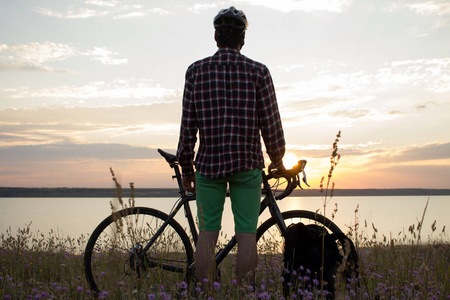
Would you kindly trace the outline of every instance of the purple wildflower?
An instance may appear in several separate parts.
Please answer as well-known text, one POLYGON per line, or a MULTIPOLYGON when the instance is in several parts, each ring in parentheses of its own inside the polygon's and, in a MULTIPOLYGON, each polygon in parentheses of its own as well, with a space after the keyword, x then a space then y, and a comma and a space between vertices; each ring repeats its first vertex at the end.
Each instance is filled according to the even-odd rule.
POLYGON ((107 291, 103 291, 98 295, 99 299, 105 299, 109 294, 107 291))

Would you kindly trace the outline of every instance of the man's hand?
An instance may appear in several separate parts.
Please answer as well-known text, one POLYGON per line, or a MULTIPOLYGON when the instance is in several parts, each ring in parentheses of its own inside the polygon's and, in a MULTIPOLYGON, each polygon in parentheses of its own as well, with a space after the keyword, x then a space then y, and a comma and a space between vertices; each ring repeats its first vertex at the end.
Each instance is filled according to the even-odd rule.
POLYGON ((182 176, 182 185, 184 189, 188 192, 196 193, 195 175, 191 175, 189 176, 182 176))
POLYGON ((285 168, 283 163, 281 160, 281 164, 279 161, 277 164, 275 164, 272 162, 269 164, 268 169, 269 174, 274 170, 276 170, 283 171, 287 169, 285 168))

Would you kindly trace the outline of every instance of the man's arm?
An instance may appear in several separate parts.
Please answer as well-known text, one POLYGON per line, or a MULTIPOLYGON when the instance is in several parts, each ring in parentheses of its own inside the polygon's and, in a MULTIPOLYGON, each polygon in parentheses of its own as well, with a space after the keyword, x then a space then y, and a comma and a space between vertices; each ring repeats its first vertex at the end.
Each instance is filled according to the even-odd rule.
POLYGON ((182 111, 182 115, 178 147, 176 156, 182 169, 183 176, 186 177, 193 176, 194 174, 193 162, 194 158, 194 149, 197 138, 197 128, 195 106, 193 101, 193 88, 189 76, 189 70, 186 75, 186 79, 183 96, 182 111))
POLYGON ((258 105, 260 122, 261 133, 266 147, 267 154, 268 154, 274 168, 279 168, 283 167, 282 159, 285 152, 285 142, 281 119, 279 112, 274 86, 269 70, 266 67, 265 72, 259 93, 258 105))

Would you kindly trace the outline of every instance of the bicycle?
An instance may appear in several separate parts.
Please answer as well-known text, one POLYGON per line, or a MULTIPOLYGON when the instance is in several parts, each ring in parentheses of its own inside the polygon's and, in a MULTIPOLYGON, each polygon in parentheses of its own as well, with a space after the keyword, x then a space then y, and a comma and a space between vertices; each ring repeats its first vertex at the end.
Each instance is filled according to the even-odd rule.
MULTIPOLYGON (((175 155, 170 154, 158 148, 159 153, 163 156, 176 175, 171 177, 177 181, 180 195, 171 212, 167 214, 161 211, 146 207, 130 207, 116 212, 104 219, 94 230, 87 243, 84 256, 85 276, 90 286, 91 290, 97 293, 104 290, 108 282, 122 285, 147 286, 149 282, 183 282, 188 283, 192 281, 195 273, 194 250, 198 237, 198 230, 190 206, 190 202, 196 199, 195 194, 187 193, 183 188, 181 182, 181 172, 175 155), (174 218, 183 207, 191 237, 174 218)), ((281 212, 276 202, 290 195, 297 186, 301 188, 300 177, 301 172, 303 181, 307 185, 305 170, 306 160, 300 160, 296 166, 289 170, 266 173, 262 170, 263 182, 262 192, 264 196, 261 202, 260 215, 268 208, 272 217, 263 222, 257 229, 257 239, 259 247, 259 257, 271 254, 277 255, 282 253, 282 239, 289 224, 298 222, 322 224, 330 233, 342 233, 338 226, 330 220, 315 212, 302 210, 293 210, 281 212), (274 186, 279 187, 281 177, 286 180, 286 188, 277 195, 277 190, 272 190, 269 180, 276 179, 274 186)), ((216 265, 220 264, 236 245, 236 240, 233 236, 216 254, 216 265)))

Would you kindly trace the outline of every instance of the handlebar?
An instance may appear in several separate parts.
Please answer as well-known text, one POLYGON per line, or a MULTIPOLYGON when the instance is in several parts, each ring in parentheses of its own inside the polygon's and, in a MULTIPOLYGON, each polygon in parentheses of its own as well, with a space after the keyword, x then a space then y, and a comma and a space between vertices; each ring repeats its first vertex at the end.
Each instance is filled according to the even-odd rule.
POLYGON ((309 184, 307 183, 306 174, 304 169, 306 165, 307 161, 305 160, 299 160, 297 165, 291 169, 287 170, 269 170, 269 174, 265 176, 267 181, 273 178, 285 178, 287 182, 287 187, 280 195, 276 196, 276 200, 280 200, 291 194, 293 190, 297 187, 303 188, 301 185, 300 178, 299 174, 302 173, 302 180, 309 188, 309 184))

